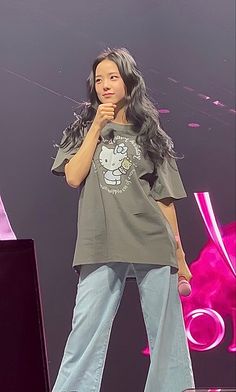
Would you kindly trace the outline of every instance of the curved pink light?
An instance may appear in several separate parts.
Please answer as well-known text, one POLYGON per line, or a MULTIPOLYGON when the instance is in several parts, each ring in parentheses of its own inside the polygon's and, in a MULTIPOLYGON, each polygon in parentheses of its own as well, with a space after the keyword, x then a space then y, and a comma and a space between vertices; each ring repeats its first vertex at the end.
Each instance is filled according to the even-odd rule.
POLYGON ((232 352, 236 352, 236 332, 235 334, 236 328, 236 309, 234 309, 236 308, 232 309, 232 324, 233 336, 232 341, 229 347, 228 346, 228 351, 232 352))
POLYGON ((191 349, 199 351, 204 351, 209 350, 215 347, 220 344, 224 336, 225 332, 225 326, 224 321, 220 314, 215 311, 215 310, 207 308, 201 309, 200 308, 192 311, 185 316, 186 328, 186 333, 189 341, 189 345, 191 349), (214 326, 214 332, 211 337, 210 341, 207 341, 206 332, 207 328, 209 324, 209 320, 207 321, 209 317, 213 320, 214 326), (198 330, 198 338, 194 337, 194 331, 192 331, 194 328, 194 322, 201 317, 202 318, 201 323, 202 329, 200 335, 198 330))
MULTIPOLYGON (((236 294, 235 275, 233 275, 231 270, 225 262, 222 255, 214 243, 211 239, 202 249, 197 259, 191 263, 190 268, 193 277, 191 281, 192 293, 189 297, 181 297, 185 321, 189 313, 197 309, 210 309, 216 311, 225 320, 230 318, 232 325, 232 340, 228 348, 231 353, 236 352, 236 294)), ((205 315, 194 320, 191 326, 191 333, 198 343, 204 340, 209 343, 215 335, 216 329, 216 325, 217 320, 214 321, 212 317, 205 315), (205 327, 201 321, 205 321, 209 320, 209 323, 205 322, 205 327)), ((235 251, 236 247, 236 221, 229 224, 222 226, 221 231, 222 238, 233 265, 236 263, 235 251)), ((195 350, 198 350, 199 345, 195 345, 195 350)))
POLYGON ((213 210, 211 203, 210 197, 208 192, 205 192, 201 193, 194 193, 199 208, 207 229, 212 239, 220 252, 221 253, 224 260, 229 267, 234 276, 236 277, 236 272, 225 247, 218 227, 213 210))

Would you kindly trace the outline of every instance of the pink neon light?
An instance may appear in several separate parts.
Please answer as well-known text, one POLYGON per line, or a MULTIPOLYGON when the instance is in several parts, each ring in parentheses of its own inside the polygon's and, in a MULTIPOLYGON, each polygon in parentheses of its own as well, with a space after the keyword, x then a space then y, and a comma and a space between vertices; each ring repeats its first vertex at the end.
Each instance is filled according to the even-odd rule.
POLYGON ((167 114, 171 112, 170 111, 169 109, 159 109, 159 111, 158 109, 159 113, 163 114, 167 114))
POLYGON ((220 392, 223 390, 220 388, 216 389, 208 389, 208 392, 220 392))
POLYGON ((148 345, 146 348, 142 350, 142 354, 147 355, 145 356, 150 355, 150 351, 148 345))
MULTIPOLYGON (((190 297, 181 297, 186 327, 186 332, 188 339, 190 348, 194 350, 201 351, 209 350, 220 344, 224 336, 225 330, 224 318, 229 318, 232 323, 232 341, 228 348, 231 353, 236 352, 236 289, 235 280, 236 258, 236 221, 221 227, 221 234, 218 228, 208 193, 196 193, 195 196, 205 224, 212 240, 209 241, 202 249, 197 259, 191 263, 190 268, 193 277, 191 281, 192 291, 190 297)), ((148 346, 143 352, 144 355, 149 355, 148 346)))
MULTIPOLYGON (((211 349, 212 345, 220 344, 225 327, 223 319, 230 319, 232 323, 232 341, 228 348, 230 352, 236 352, 236 323, 235 319, 236 311, 236 288, 234 275, 213 241, 210 240, 201 251, 199 257, 195 261, 191 263, 190 268, 193 277, 191 281, 192 293, 189 297, 183 297, 181 298, 186 326, 186 332, 188 337, 192 336, 196 342, 189 340, 189 345, 192 350, 203 351, 211 349), (208 314, 204 311, 208 309, 208 314)), ((236 221, 223 227, 222 228, 222 239, 232 262, 236 264, 236 257, 235 253, 236 245, 236 221)))
POLYGON ((188 123, 188 126, 192 128, 196 128, 200 127, 200 124, 196 123, 188 123))
POLYGON ((229 347, 228 348, 229 351, 232 352, 236 352, 236 308, 233 308, 232 311, 232 329, 234 333, 233 334, 233 338, 231 343, 229 347))
POLYGON ((208 192, 204 192, 202 193, 194 193, 194 194, 207 229, 211 237, 218 249, 221 253, 225 262, 230 268, 235 277, 236 277, 236 272, 225 247, 218 227, 216 221, 215 217, 211 203, 210 197, 208 192))
POLYGON ((190 348, 194 350, 201 351, 209 350, 215 347, 220 344, 224 336, 225 332, 225 326, 223 318, 217 312, 212 309, 195 309, 186 315, 185 319, 186 327, 186 333, 189 340, 189 344, 190 348), (202 330, 204 330, 204 334, 202 334, 202 330))
POLYGON ((16 237, 12 229, 6 213, 1 196, 0 197, 0 240, 9 240, 16 239, 16 237))

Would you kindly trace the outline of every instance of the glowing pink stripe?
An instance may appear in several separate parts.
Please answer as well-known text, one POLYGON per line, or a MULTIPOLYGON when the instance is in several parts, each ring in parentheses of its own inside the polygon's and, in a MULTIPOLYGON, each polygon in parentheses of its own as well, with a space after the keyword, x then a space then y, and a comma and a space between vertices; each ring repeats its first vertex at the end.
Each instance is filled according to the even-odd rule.
POLYGON ((0 195, 0 240, 9 240, 16 239, 16 237, 12 229, 6 213, 1 197, 0 195))
POLYGON ((207 229, 212 239, 220 252, 221 253, 224 260, 229 267, 234 276, 236 277, 236 272, 232 264, 229 256, 223 242, 215 217, 211 203, 210 199, 209 192, 204 192, 202 193, 194 193, 194 194, 207 229))
POLYGON ((220 389, 208 389, 208 392, 221 392, 222 391, 221 387, 220 389))
MULTIPOLYGON (((189 344, 191 349, 199 351, 204 351, 209 350, 219 345, 224 337, 225 331, 225 326, 224 321, 220 314, 214 310, 209 308, 202 309, 196 309, 187 314, 185 318, 186 326, 186 333, 189 340, 189 344), (210 343, 204 341, 204 333, 201 337, 203 342, 196 340, 193 336, 191 332, 192 325, 197 318, 203 317, 202 323, 204 323, 204 316, 206 315, 211 317, 214 322, 215 329, 215 333, 210 343)), ((204 329, 204 324, 203 325, 203 331, 204 329)))
POLYGON ((234 307, 232 310, 232 325, 233 323, 232 327, 233 335, 232 341, 229 347, 228 346, 228 351, 232 352, 236 352, 236 332, 235 334, 236 328, 236 310, 234 307))

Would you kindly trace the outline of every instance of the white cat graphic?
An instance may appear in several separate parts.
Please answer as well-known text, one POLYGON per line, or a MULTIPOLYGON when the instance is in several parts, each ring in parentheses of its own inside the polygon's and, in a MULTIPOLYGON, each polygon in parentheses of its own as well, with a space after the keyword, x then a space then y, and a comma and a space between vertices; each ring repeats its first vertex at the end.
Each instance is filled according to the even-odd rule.
POLYGON ((103 172, 106 184, 113 185, 117 185, 121 184, 121 175, 126 173, 129 168, 133 163, 128 159, 127 154, 127 148, 124 143, 120 143, 114 148, 107 148, 106 146, 102 146, 102 149, 99 155, 99 159, 102 166, 107 170, 103 172))

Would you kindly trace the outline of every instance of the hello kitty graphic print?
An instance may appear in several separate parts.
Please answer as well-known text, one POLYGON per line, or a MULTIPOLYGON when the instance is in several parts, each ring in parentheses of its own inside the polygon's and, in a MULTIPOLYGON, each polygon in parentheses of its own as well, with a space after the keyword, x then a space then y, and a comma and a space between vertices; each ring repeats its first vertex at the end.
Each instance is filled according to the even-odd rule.
POLYGON ((136 143, 134 139, 119 135, 115 135, 111 141, 103 138, 103 142, 98 147, 94 164, 95 172, 99 172, 100 186, 103 190, 113 194, 122 193, 126 190, 131 183, 131 178, 135 172, 135 169, 138 165, 138 163, 141 159, 141 152, 140 148, 136 143))
POLYGON ((100 152, 99 159, 102 166, 106 169, 103 173, 106 184, 113 185, 117 185, 121 184, 121 175, 127 173, 128 169, 132 166, 132 162, 128 159, 127 152, 128 148, 126 147, 124 143, 120 143, 113 148, 109 148, 105 146, 102 146, 102 151, 100 152))

